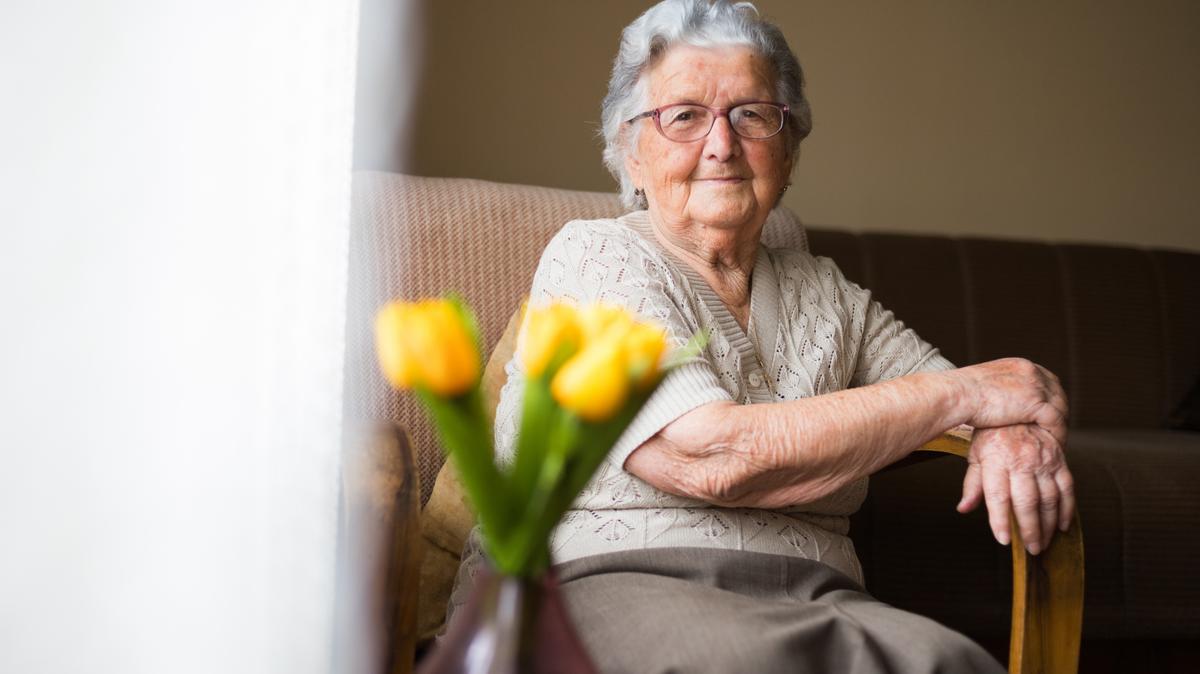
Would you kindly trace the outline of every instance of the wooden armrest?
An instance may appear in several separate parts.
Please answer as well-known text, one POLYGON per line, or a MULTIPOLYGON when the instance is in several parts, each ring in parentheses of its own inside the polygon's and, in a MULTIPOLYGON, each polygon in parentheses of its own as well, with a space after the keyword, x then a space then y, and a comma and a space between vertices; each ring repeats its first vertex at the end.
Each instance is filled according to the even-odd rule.
MULTIPOLYGON (((1036 556, 1028 554, 1024 547, 1015 519, 1010 515, 1012 535, 1013 589, 1012 628, 1010 642, 1009 671, 1014 674, 1044 674, 1073 673, 1077 671, 1082 627, 1084 589, 1084 549, 1079 517, 1077 511, 1067 532, 1057 532, 1048 549, 1036 556)), ((970 439, 956 434, 945 434, 922 447, 920 451, 947 453, 966 458, 970 447, 970 439)))
POLYGON ((417 603, 420 563, 420 488, 411 445, 404 429, 392 422, 347 423, 343 441, 342 492, 339 507, 336 612, 333 671, 408 673, 412 671, 417 635, 417 603))

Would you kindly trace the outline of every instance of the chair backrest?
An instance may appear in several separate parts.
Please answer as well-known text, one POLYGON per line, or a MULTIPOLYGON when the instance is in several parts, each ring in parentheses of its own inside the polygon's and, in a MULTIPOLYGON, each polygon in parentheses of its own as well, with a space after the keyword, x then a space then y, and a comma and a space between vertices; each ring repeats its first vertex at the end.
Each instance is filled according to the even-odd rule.
MULTIPOLYGON (((488 353, 527 291, 542 251, 549 239, 569 220, 616 217, 625 211, 615 194, 494 183, 480 180, 418 177, 378 172, 355 172, 353 188, 346 354, 346 417, 353 419, 393 419, 408 429, 416 453, 423 502, 427 501, 443 457, 431 428, 412 397, 391 390, 376 370, 371 325, 375 309, 392 298, 417 299, 456 291, 474 307, 488 353)), ((805 232, 792 213, 778 208, 766 225, 764 241, 774 247, 807 247, 805 232)))

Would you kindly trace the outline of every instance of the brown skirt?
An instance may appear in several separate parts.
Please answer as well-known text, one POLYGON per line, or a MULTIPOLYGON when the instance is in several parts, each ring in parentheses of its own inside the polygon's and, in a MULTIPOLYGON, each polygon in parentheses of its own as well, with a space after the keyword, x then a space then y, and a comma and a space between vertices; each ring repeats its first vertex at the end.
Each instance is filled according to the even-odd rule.
POLYGON ((694 548, 659 548, 597 555, 569 561, 556 567, 565 600, 580 635, 598 667, 606 673, 858 672, 953 673, 1006 671, 993 657, 965 636, 924 617, 878 602, 851 578, 819 562, 785 556, 729 550, 694 548))

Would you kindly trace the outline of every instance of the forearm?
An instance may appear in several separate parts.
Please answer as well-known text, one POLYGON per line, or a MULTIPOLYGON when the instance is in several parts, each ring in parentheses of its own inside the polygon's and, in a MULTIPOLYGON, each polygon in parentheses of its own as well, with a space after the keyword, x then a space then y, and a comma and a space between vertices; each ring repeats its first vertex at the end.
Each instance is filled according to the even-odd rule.
POLYGON ((774 508, 816 500, 851 481, 870 474, 899 459, 946 430, 968 420, 962 389, 946 373, 920 373, 869 386, 794 401, 761 405, 711 405, 695 410, 674 422, 628 457, 626 469, 662 490, 727 506, 774 508))

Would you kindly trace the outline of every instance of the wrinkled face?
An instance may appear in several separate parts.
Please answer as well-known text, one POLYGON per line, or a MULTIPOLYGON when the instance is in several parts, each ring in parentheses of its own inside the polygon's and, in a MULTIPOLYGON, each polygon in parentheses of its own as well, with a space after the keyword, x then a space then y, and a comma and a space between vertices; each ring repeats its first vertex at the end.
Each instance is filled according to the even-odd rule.
MULTIPOLYGON (((768 139, 753 140, 740 137, 731 130, 727 117, 718 117, 709 135, 701 140, 682 143, 668 140, 657 131, 652 117, 635 122, 640 127, 636 145, 627 155, 626 166, 636 186, 645 191, 650 211, 665 225, 700 224, 712 227, 733 228, 763 223, 787 181, 792 162, 788 147, 788 128, 768 139)), ((750 101, 776 101, 773 72, 769 62, 750 47, 701 48, 683 45, 672 47, 646 76, 650 100, 649 109, 680 103, 695 103, 715 108, 724 108, 750 101)))

